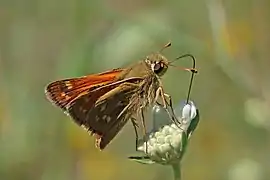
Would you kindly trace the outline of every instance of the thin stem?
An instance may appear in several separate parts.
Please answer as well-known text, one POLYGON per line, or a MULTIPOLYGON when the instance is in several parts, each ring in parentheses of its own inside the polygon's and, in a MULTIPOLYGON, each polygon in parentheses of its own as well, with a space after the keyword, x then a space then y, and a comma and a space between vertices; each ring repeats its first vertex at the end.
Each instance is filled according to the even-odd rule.
POLYGON ((172 164, 173 171, 174 175, 174 180, 181 180, 181 169, 180 162, 178 163, 172 164))

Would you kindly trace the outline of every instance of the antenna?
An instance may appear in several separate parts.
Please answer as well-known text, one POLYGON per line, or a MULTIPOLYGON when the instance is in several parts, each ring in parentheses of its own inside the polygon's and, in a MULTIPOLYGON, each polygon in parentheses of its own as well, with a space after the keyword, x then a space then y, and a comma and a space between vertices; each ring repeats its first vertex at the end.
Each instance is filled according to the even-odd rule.
MULTIPOLYGON (((194 56, 190 54, 185 54, 183 55, 178 57, 174 60, 169 62, 170 65, 174 67, 179 68, 179 67, 172 65, 172 63, 180 59, 187 57, 191 58, 193 62, 193 64, 192 68, 184 68, 184 70, 187 70, 191 72, 192 73, 191 75, 189 87, 186 101, 186 104, 188 104, 190 97, 191 90, 194 77, 194 74, 198 73, 197 69, 196 68, 196 61, 194 56)), ((181 69, 183 69, 182 67, 181 69)))
POLYGON ((161 53, 163 50, 171 46, 172 45, 171 42, 169 42, 161 48, 159 52, 161 53))
POLYGON ((191 90, 194 77, 194 74, 199 72, 197 71, 196 66, 196 61, 194 56, 190 54, 186 54, 184 55, 183 55, 177 58, 173 61, 172 62, 176 61, 177 60, 182 58, 189 57, 193 60, 193 65, 191 70, 190 68, 191 73, 192 73, 191 75, 190 82, 189 86, 188 91, 186 102, 186 104, 188 104, 190 97, 191 90))
POLYGON ((197 69, 196 71, 191 71, 192 75, 191 73, 190 84, 189 85, 188 92, 186 102, 186 104, 188 104, 190 97, 190 96, 192 85, 194 78, 194 74, 197 73, 197 69))

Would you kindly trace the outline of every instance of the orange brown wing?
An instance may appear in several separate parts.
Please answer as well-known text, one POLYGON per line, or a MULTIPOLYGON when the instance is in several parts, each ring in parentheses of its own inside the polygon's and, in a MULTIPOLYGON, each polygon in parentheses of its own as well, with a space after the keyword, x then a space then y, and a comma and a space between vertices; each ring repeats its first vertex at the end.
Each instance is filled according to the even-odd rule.
POLYGON ((77 78, 73 78, 56 81, 49 84, 45 89, 45 93, 47 97, 51 102, 59 107, 64 110, 66 110, 66 106, 77 98, 81 96, 94 89, 104 85, 109 84, 116 81, 118 76, 123 70, 124 69, 114 69, 116 70, 109 71, 102 73, 85 76, 77 78))
POLYGON ((68 107, 67 112, 73 119, 76 123, 92 134, 96 135, 96 146, 101 150, 105 148, 118 133, 123 127, 129 119, 136 111, 133 107, 135 102, 131 103, 130 101, 132 96, 137 92, 137 87, 139 86, 129 85, 131 84, 140 82, 143 79, 139 78, 129 78, 111 84, 106 86, 106 85, 96 89, 87 94, 81 96, 72 102, 68 107), (100 97, 104 95, 108 95, 107 93, 111 94, 105 99, 100 101, 100 97))
POLYGON ((122 116, 118 117, 122 111, 129 103, 130 98, 135 91, 132 86, 124 88, 125 83, 135 83, 142 80, 141 78, 132 78, 119 80, 118 76, 124 69, 117 69, 115 70, 99 74, 76 78, 57 81, 50 84, 46 87, 46 94, 48 99, 53 103, 64 110, 77 124, 85 128, 89 132, 96 135, 97 147, 101 149, 104 149, 123 127, 132 114, 127 111, 122 116), (101 103, 96 104, 97 100, 108 92, 115 92, 110 97, 101 103))

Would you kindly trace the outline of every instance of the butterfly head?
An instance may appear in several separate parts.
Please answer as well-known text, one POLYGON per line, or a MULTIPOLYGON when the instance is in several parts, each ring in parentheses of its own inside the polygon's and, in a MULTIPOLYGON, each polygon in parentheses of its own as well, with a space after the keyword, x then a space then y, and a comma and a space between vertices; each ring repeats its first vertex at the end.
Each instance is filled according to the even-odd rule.
POLYGON ((169 62, 164 56, 159 53, 154 53, 156 54, 152 54, 148 56, 147 55, 145 62, 149 65, 151 69, 156 75, 161 76, 165 74, 168 68, 169 62))

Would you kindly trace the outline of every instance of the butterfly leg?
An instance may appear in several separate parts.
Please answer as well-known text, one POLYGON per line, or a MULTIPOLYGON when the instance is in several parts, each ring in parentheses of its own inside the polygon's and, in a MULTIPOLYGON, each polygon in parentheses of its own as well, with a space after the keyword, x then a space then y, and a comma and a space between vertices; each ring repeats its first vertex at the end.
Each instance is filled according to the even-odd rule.
POLYGON ((157 100, 160 96, 161 97, 162 103, 164 108, 167 112, 170 117, 170 118, 176 125, 177 126, 180 128, 179 125, 181 123, 179 123, 177 118, 174 112, 173 108, 172 99, 170 95, 164 93, 164 91, 162 87, 159 87, 156 92, 155 102, 157 102, 157 100), (167 101, 165 97, 167 97, 169 100, 169 104, 167 101), (168 107, 170 107, 171 112, 170 112, 168 107))
POLYGON ((169 106, 172 113, 172 115, 180 125, 182 123, 178 121, 178 119, 175 114, 173 107, 173 102, 171 96, 168 94, 164 93, 164 96, 168 98, 169 102, 169 104, 166 100, 165 98, 165 100, 168 105, 169 106))
POLYGON ((138 151, 138 145, 139 147, 138 142, 138 130, 137 132, 138 124, 136 123, 136 119, 135 118, 131 118, 131 121, 134 128, 135 134, 136 138, 135 136, 136 140, 136 151, 138 151))
POLYGON ((143 134, 143 141, 145 142, 146 146, 145 153, 148 154, 148 145, 146 135, 147 137, 146 126, 144 114, 142 109, 140 109, 141 120, 142 124, 143 134))

